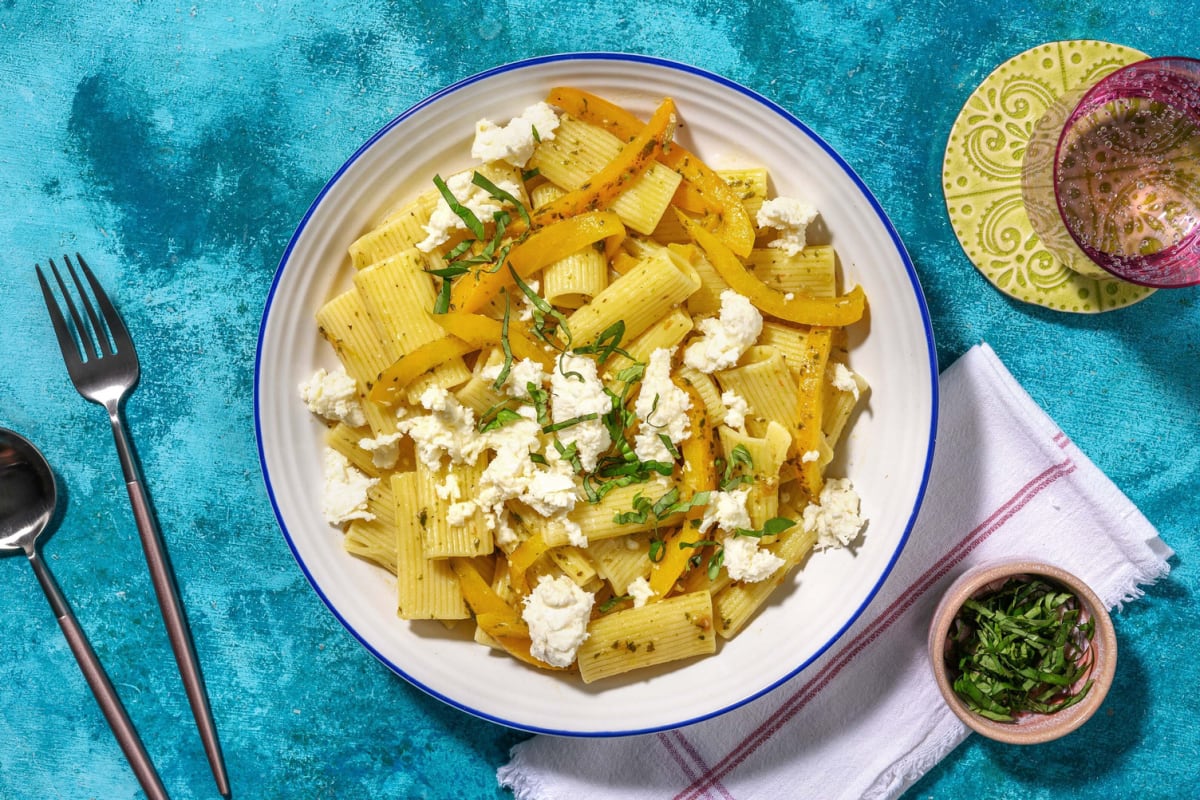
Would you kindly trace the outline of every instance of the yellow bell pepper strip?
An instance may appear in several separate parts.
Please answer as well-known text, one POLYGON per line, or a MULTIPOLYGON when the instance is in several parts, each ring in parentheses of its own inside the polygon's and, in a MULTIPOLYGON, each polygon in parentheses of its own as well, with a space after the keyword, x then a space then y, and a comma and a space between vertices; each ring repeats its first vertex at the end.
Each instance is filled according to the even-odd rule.
MULTIPOLYGON (((702 398, 690 384, 682 380, 676 380, 676 384, 688 394, 691 405, 689 411, 690 435, 679 445, 685 467, 681 472, 680 497, 682 501, 691 501, 697 493, 711 491, 717 488, 716 462, 716 445, 712 425, 702 398)), ((683 524, 665 537, 662 558, 652 564, 649 582, 656 601, 669 595, 686 569, 689 560, 697 551, 689 546, 700 540, 701 535, 696 524, 703 516, 707 502, 687 508, 683 524)))
POLYGON ((687 216, 676 211, 687 232, 706 254, 713 267, 733 290, 747 297, 757 309, 775 318, 796 324, 837 327, 849 325, 860 320, 865 312, 866 298, 861 286, 856 286, 849 292, 839 297, 819 298, 796 292, 790 300, 782 293, 768 286, 746 268, 737 256, 715 235, 687 216))
POLYGON ((523 662, 541 669, 557 671, 565 671, 569 669, 558 667, 542 661, 531 655, 532 642, 526 625, 516 626, 496 615, 486 613, 476 616, 476 622, 482 631, 494 640, 510 655, 523 662))
MULTIPOLYGON (((431 315, 432 319, 448 331, 450 335, 421 345, 396 360, 378 376, 367 395, 369 401, 386 406, 394 405, 405 388, 418 377, 448 360, 500 342, 502 334, 502 322, 477 314, 450 313, 442 315, 431 315)), ((554 359, 533 338, 519 322, 509 322, 508 339, 514 358, 534 360, 547 370, 553 369, 554 359)))
POLYGON ((518 611, 503 600, 482 577, 470 559, 458 557, 449 559, 451 568, 458 578, 464 599, 475 615, 476 624, 510 654, 522 661, 543 669, 557 669, 536 659, 530 653, 531 642, 528 635, 528 628, 518 611))
POLYGON ((619 274, 624 275, 635 267, 640 263, 640 259, 626 252, 622 251, 610 259, 610 264, 613 270, 619 274))
MULTIPOLYGON (((483 315, 460 312, 452 312, 442 315, 433 315, 433 320, 454 337, 470 343, 476 349, 500 343, 503 330, 503 325, 501 321, 483 315)), ((547 371, 554 369, 555 357, 546 351, 542 345, 534 339, 522 322, 510 319, 508 326, 508 334, 509 344, 514 357, 518 359, 527 359, 537 362, 547 371)))
POLYGON ((818 461, 804 459, 804 454, 819 451, 822 434, 823 403, 825 375, 832 343, 832 329, 815 327, 807 334, 805 359, 800 367, 795 428, 792 432, 792 447, 789 453, 789 460, 797 471, 798 480, 812 502, 816 502, 823 485, 823 478, 818 461))
MULTIPOLYGON (((681 174, 685 181, 676 195, 679 207, 690 212, 711 215, 716 219, 718 234, 735 253, 744 258, 748 256, 753 246, 755 236, 753 222, 734 189, 702 160, 678 144, 673 144, 658 157, 660 162, 681 174)), ((548 93, 547 102, 586 122, 600 126, 628 141, 642 130, 643 124, 637 117, 619 106, 590 93, 570 87, 556 87, 548 93)))
POLYGON ((708 193, 706 193, 687 180, 683 180, 676 189, 671 202, 676 208, 694 215, 705 216, 711 215, 719 216, 723 210, 720 203, 708 193))
POLYGON ((419 346, 398 359, 382 372, 371 386, 366 398, 373 403, 386 406, 394 405, 400 397, 402 391, 415 379, 426 372, 451 359, 465 355, 477 349, 478 346, 453 337, 446 337, 419 346))
POLYGON ((487 633, 491 636, 499 638, 529 638, 530 634, 527 624, 523 620, 518 623, 502 614, 486 612, 476 616, 476 622, 487 633))
POLYGON ((516 547, 508 557, 509 580, 515 592, 522 596, 528 594, 529 588, 525 575, 526 571, 543 555, 550 549, 544 538, 540 532, 536 532, 516 547))
POLYGON ((490 614, 497 620, 503 621, 511 625, 523 625, 524 623, 519 612, 505 601, 484 579, 470 559, 465 557, 453 557, 449 559, 451 568, 459 580, 461 590, 465 601, 475 615, 490 614))
POLYGON ((535 212, 532 216, 534 228, 589 211, 605 209, 662 155, 666 146, 673 140, 676 121, 674 101, 666 97, 645 125, 639 124, 634 136, 625 137, 626 143, 618 155, 576 189, 561 196, 535 212))
POLYGON ((510 265, 523 280, 547 266, 597 242, 614 238, 618 241, 625 236, 625 228, 615 213, 604 211, 593 211, 568 218, 539 229, 511 248, 504 262, 492 271, 480 270, 463 275, 453 284, 451 295, 451 308, 456 311, 470 313, 478 312, 503 288, 514 285, 508 268, 510 265))

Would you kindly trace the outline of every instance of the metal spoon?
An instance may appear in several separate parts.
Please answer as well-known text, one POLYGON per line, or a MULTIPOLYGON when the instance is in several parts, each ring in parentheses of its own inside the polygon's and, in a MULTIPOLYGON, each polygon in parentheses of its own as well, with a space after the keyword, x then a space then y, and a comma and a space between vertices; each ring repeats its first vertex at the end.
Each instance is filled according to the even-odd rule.
POLYGON ((168 795, 123 705, 65 598, 37 549, 37 542, 54 514, 57 496, 55 479, 48 463, 40 451, 22 436, 0 427, 0 554, 22 550, 28 558, 86 679, 146 795, 153 800, 166 800, 168 795))

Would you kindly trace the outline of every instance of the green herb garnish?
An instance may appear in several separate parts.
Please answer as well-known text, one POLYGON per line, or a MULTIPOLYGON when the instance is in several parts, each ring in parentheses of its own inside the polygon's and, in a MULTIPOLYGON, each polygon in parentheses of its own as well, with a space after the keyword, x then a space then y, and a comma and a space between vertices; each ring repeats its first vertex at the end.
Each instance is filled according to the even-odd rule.
POLYGON ((506 290, 500 291, 504 296, 504 311, 502 321, 500 342, 503 354, 503 365, 493 384, 493 388, 497 391, 501 390, 508 378, 514 361, 509 335, 510 313, 510 303, 509 296, 506 290))
POLYGON ((964 602, 950 632, 945 656, 955 691, 972 711, 988 719, 1007 722, 1029 713, 1051 714, 1071 706, 1083 699, 1092 687, 1092 680, 1085 680, 1094 661, 1090 643, 1094 630, 1094 620, 1084 619, 1081 605, 1075 595, 1043 579, 1011 579, 999 589, 964 602))
POLYGON ((783 517, 773 517, 765 522, 762 529, 755 530, 739 528, 734 531, 734 536, 741 536, 757 538, 761 538, 765 536, 776 536, 786 531, 795 525, 797 521, 783 517))
POLYGON ((631 595, 626 594, 626 595, 615 596, 611 597, 602 603, 598 609, 601 614, 607 613, 620 604, 626 602, 630 601, 633 599, 631 595))
POLYGON ((750 471, 753 469, 753 459, 748 449, 742 444, 738 444, 731 450, 728 460, 718 459, 718 468, 724 472, 718 487, 723 491, 729 491, 745 483, 753 483, 754 478, 750 471))

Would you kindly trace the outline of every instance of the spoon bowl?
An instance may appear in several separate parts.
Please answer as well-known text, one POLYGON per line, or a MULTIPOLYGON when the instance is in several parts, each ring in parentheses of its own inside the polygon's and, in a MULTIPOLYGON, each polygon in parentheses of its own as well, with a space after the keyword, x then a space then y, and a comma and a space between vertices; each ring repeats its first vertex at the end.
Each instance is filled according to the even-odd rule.
POLYGON ((44 457, 28 440, 9 430, 0 429, 0 552, 22 551, 28 554, 34 551, 38 540, 48 526, 54 513, 57 501, 57 486, 52 470, 44 457))
POLYGON ((123 705, 62 592, 38 550, 38 540, 47 529, 56 509, 57 489, 53 471, 43 454, 29 441, 11 430, 0 428, 0 553, 24 551, 52 608, 87 681, 147 797, 153 800, 166 800, 167 793, 123 705))

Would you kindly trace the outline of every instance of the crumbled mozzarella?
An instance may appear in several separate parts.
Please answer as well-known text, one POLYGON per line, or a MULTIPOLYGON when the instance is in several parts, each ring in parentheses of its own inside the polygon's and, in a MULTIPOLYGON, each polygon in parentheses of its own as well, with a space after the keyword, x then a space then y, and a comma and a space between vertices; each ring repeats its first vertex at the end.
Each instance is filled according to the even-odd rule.
POLYGON ((645 577, 638 577, 627 586, 626 592, 633 600, 634 609, 642 607, 652 598, 656 596, 656 592, 652 589, 648 581, 645 577))
POLYGON ((685 351, 684 358, 685 364, 707 374, 734 366, 743 353, 756 341, 762 330, 762 316, 747 298, 731 290, 723 290, 720 296, 721 304, 719 316, 702 319, 698 324, 699 329, 704 335, 690 344, 685 351))
MULTIPOLYGON (((530 454, 541 450, 540 426, 536 419, 536 412, 531 406, 522 406, 516 410, 521 418, 508 423, 478 438, 493 454, 481 475, 476 500, 485 513, 488 524, 496 533, 498 543, 505 545, 515 542, 516 535, 508 521, 507 500, 520 499, 544 517, 565 522, 566 514, 574 508, 578 498, 575 476, 571 465, 557 457, 557 451, 551 448, 542 465, 530 459, 530 454)), ((581 530, 576 540, 584 539, 581 530)), ((568 535, 572 532, 568 524, 568 535)))
POLYGON ((322 498, 322 513, 327 522, 332 525, 340 525, 348 521, 357 519, 366 520, 373 520, 376 516, 367 509, 368 490, 378 482, 378 478, 371 478, 355 468, 345 456, 332 448, 326 447, 323 460, 324 486, 322 498))
MULTIPOLYGON (((473 173, 469 171, 453 175, 446 182, 446 187, 459 204, 469 209, 482 221, 490 220, 495 212, 501 210, 503 204, 487 191, 472 182, 473 173)), ((442 197, 436 205, 428 223, 423 226, 427 236, 415 246, 423 252, 429 252, 448 241, 452 232, 467 227, 464 221, 442 197)), ((501 180, 495 182, 496 187, 514 197, 521 197, 521 188, 511 181, 501 180)))
POLYGON ((416 453, 423 463, 432 470, 440 469, 442 455, 449 456, 452 463, 474 463, 482 449, 484 442, 475 432, 475 420, 473 410, 462 405, 444 388, 434 385, 425 390, 420 397, 420 403, 430 414, 406 418, 398 423, 398 429, 412 438, 416 446, 416 453))
MULTIPOLYGON (((528 384, 532 383, 537 388, 541 388, 545 382, 546 376, 539 363, 530 359, 523 359, 512 362, 502 388, 507 395, 514 398, 529 398, 528 384)), ((480 377, 493 384, 503 370, 503 362, 497 362, 481 369, 480 377)))
POLYGON ((446 475, 443 483, 435 485, 435 492, 440 499, 456 501, 461 499, 462 493, 457 474, 451 473, 446 475))
POLYGON ((818 532, 818 539, 815 546, 820 549, 850 544, 859 534, 865 522, 860 513, 860 499, 848 478, 832 478, 826 480, 819 497, 819 504, 810 504, 804 509, 802 522, 805 530, 818 532))
POLYGON ((674 460, 661 438, 664 434, 675 446, 690 436, 690 424, 687 414, 691 407, 689 395, 671 381, 671 363, 672 351, 665 348, 658 348, 652 352, 644 372, 634 410, 640 422, 639 429, 635 436, 634 448, 639 460, 669 462, 674 460))
POLYGON ((550 378, 550 406, 552 423, 561 423, 580 417, 595 414, 597 418, 576 423, 558 430, 555 435, 564 446, 575 443, 583 470, 590 472, 595 469, 599 458, 611 445, 611 438, 603 417, 612 410, 613 403, 597 373, 596 362, 591 358, 565 353, 559 357, 557 366, 550 378))
POLYGON ((311 412, 333 422, 342 422, 352 427, 361 427, 367 423, 359 400, 356 381, 346 373, 342 366, 331 372, 321 368, 317 369, 309 379, 298 385, 301 398, 311 412))
POLYGON ((780 234, 769 243, 770 247, 782 249, 790 256, 800 252, 806 245, 807 227, 817 218, 818 210, 809 203, 791 197, 777 197, 764 202, 757 214, 757 223, 760 228, 771 228, 779 230, 780 234))
POLYGON ((403 435, 399 432, 383 434, 373 438, 361 438, 358 443, 359 447, 371 454, 373 464, 381 469, 393 469, 399 456, 399 448, 398 444, 403 435))
POLYGON ((759 541, 756 537, 731 535, 725 537, 723 543, 724 556, 723 564, 729 576, 732 580, 750 583, 765 580, 775 573, 784 563, 783 559, 772 553, 759 547, 759 541))
POLYGON ((522 612, 522 618, 528 626, 532 643, 530 652, 536 658, 555 667, 567 667, 574 661, 579 647, 587 637, 587 626, 595 595, 585 591, 564 575, 554 578, 543 575, 526 599, 522 612))
POLYGON ((834 374, 832 382, 833 387, 841 391, 851 393, 856 401, 860 398, 860 389, 853 373, 843 364, 839 362, 834 362, 834 374))
POLYGON ((450 526, 463 526, 469 521, 478 509, 477 504, 473 501, 465 501, 450 504, 447 510, 447 521, 450 526))
POLYGON ((500 126, 485 118, 476 122, 475 135, 472 147, 472 157, 482 161, 494 161, 503 160, 516 167, 524 167, 531 157, 538 141, 552 139, 559 124, 559 118, 552 107, 543 101, 526 108, 520 116, 514 118, 506 125, 500 126))
MULTIPOLYGON (((522 301, 522 306, 518 313, 518 319, 522 322, 531 322, 536 308, 534 301, 529 295, 522 291, 519 296, 522 301)), ((540 288, 539 280, 531 279, 526 283, 533 295, 538 295, 540 288)))
POLYGON ((751 521, 746 505, 749 492, 749 487, 730 491, 716 491, 711 494, 708 505, 705 510, 698 530, 702 533, 707 531, 715 525, 721 531, 732 532, 740 528, 750 528, 751 521))
POLYGON ((723 423, 730 428, 741 429, 745 427, 745 418, 749 411, 749 407, 746 399, 731 389, 722 393, 721 400, 726 410, 723 423))

